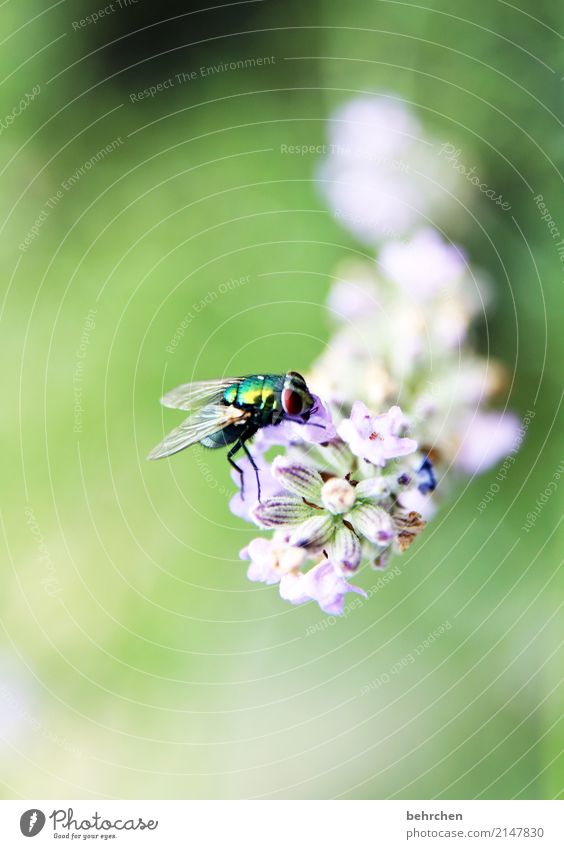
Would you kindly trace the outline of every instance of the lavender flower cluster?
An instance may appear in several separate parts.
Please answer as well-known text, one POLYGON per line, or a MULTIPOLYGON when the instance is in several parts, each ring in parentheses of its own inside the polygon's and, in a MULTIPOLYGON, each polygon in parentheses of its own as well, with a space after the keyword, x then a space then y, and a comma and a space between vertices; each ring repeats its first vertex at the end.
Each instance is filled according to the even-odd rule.
MULTIPOLYGON (((332 141, 347 153, 343 160, 346 175, 335 174, 335 162, 325 162, 321 172, 334 176, 329 199, 347 207, 352 232, 377 244, 375 260, 349 261, 337 269, 327 305, 336 325, 332 339, 305 379, 316 396, 315 414, 305 424, 289 421, 259 431, 252 448, 259 470, 262 493, 258 502, 256 488, 246 486, 244 500, 239 492, 231 499, 231 511, 272 535, 253 538, 240 555, 249 562, 248 579, 278 585, 281 598, 297 605, 314 599, 325 613, 342 614, 346 592, 366 594, 349 580, 365 563, 378 570, 386 567, 392 555, 405 552, 437 509, 437 492, 445 491, 445 476, 452 468, 470 476, 486 469, 517 449, 523 432, 514 414, 486 409, 490 399, 504 387, 505 375, 500 365, 475 353, 470 335, 472 324, 484 310, 489 298, 486 281, 471 270, 464 252, 431 227, 418 228, 415 220, 405 212, 415 204, 428 209, 428 199, 419 183, 410 183, 404 172, 394 178, 401 189, 397 208, 393 209, 393 192, 387 196, 387 216, 403 228, 401 237, 382 242, 384 227, 359 227, 371 199, 375 209, 381 200, 375 175, 383 164, 374 155, 405 154, 407 137, 421 132, 413 116, 404 107, 374 98, 354 101, 338 113, 332 141), (284 452, 270 460, 265 457, 273 446, 283 447, 284 452)), ((248 459, 242 463, 246 483, 255 480, 248 459)))

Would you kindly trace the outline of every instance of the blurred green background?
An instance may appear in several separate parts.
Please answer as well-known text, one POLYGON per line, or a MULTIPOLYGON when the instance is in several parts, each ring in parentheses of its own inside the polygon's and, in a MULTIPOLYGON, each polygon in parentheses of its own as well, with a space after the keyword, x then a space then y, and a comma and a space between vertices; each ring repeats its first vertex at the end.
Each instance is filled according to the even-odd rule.
POLYGON ((550 496, 530 532, 521 529, 562 460, 563 267, 555 243, 532 198, 540 193, 564 234, 562 96, 564 11, 552 2, 481 0, 454 15, 451 2, 240 3, 205 12, 190 3, 119 4, 96 22, 79 23, 101 8, 96 3, 13 0, 0 6, 2 119, 37 85, 40 93, 1 132, 2 377, 2 576, 0 674, 1 787, 6 798, 220 798, 243 797, 550 798, 563 795, 562 651, 561 486, 550 496), (306 370, 331 332, 324 302, 337 261, 366 251, 332 219, 313 180, 320 157, 282 155, 281 144, 323 144, 330 112, 355 92, 397 92, 437 139, 453 144, 513 206, 509 215, 475 192, 448 232, 493 279, 497 303, 481 333, 482 350, 505 361, 510 371, 509 408, 537 413, 514 465, 493 502, 480 514, 476 507, 495 478, 495 468, 455 495, 384 586, 378 574, 365 571, 359 583, 376 589, 369 601, 341 620, 329 622, 314 604, 294 608, 280 601, 276 589, 248 583, 238 552, 254 532, 227 509, 232 486, 223 452, 185 452, 170 463, 147 464, 145 454, 178 419, 157 404, 162 390, 191 379, 258 371, 306 370), (129 96, 176 75, 257 55, 275 58, 269 64, 188 79, 140 101, 129 96), (411 664, 393 671, 436 627, 452 626, 411 664), (61 192, 62 183, 112 142, 114 148, 61 192), (24 251, 19 246, 41 216, 36 235, 24 251), (184 335, 167 351, 184 320, 184 335))

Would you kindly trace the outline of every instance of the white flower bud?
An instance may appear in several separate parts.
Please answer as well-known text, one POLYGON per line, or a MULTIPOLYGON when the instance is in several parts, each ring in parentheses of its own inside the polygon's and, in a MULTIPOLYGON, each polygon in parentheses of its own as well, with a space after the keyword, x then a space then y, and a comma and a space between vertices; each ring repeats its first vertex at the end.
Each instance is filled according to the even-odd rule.
POLYGON ((355 502, 356 495, 354 487, 346 480, 337 478, 330 478, 323 486, 321 492, 321 496, 323 504, 328 511, 334 514, 342 514, 351 510, 355 502))

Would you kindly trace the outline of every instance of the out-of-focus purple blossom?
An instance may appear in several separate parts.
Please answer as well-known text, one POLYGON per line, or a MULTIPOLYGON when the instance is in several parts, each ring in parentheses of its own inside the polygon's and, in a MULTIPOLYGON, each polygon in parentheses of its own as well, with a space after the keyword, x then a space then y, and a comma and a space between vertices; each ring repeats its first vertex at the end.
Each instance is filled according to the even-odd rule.
POLYGON ((353 592, 368 597, 364 590, 347 582, 341 573, 337 571, 329 560, 325 560, 305 573, 290 573, 282 577, 280 584, 280 596, 294 604, 302 604, 312 600, 316 601, 324 612, 334 615, 342 615, 344 607, 344 598, 347 592, 353 592))
POLYGON ((297 420, 283 419, 279 424, 266 427, 260 430, 255 437, 254 443, 259 451, 263 452, 272 446, 289 446, 293 444, 303 443, 318 444, 328 442, 335 438, 336 432, 329 409, 325 403, 317 396, 313 395, 315 403, 313 410, 307 421, 302 422, 297 420))
POLYGON ((434 216, 435 209, 447 202, 454 187, 461 183, 457 173, 437 152, 431 140, 423 135, 419 122, 409 107, 391 95, 355 98, 334 112, 329 125, 328 155, 318 171, 319 187, 327 198, 334 217, 360 240, 371 246, 385 238, 399 238, 412 231, 417 224, 434 216))
POLYGON ((382 361, 378 351, 373 351, 375 319, 373 313, 366 313, 365 318, 371 317, 373 324, 368 331, 357 322, 344 330, 338 332, 322 355, 314 365, 309 375, 324 398, 337 406, 348 406, 357 398, 365 398, 373 408, 381 407, 388 397, 397 397, 396 388, 391 376, 382 361))
POLYGON ((328 302, 329 309, 336 314, 339 320, 348 320, 352 321, 366 318, 366 316, 376 311, 379 305, 376 292, 373 283, 362 278, 357 280, 353 279, 340 280, 333 285, 330 291, 328 302))
POLYGON ((396 237, 409 229, 417 218, 419 197, 413 186, 401 175, 382 173, 382 169, 377 169, 374 173, 363 164, 355 166, 348 164, 336 173, 332 163, 328 163, 320 171, 318 181, 327 196, 335 218, 363 243, 373 244, 376 240, 391 236, 396 237))
POLYGON ((498 363, 468 355, 464 361, 456 364, 456 368, 447 374, 440 387, 443 398, 456 398, 459 404, 463 403, 474 407, 485 403, 492 395, 501 390, 505 383, 506 377, 505 369, 498 363))
POLYGON ((348 159, 378 160, 391 157, 405 151, 413 141, 421 138, 421 127, 413 112, 398 99, 391 96, 359 97, 351 100, 335 111, 329 124, 329 133, 330 143, 334 146, 333 155, 348 159))
POLYGON ((443 302, 437 308, 433 317, 433 334, 437 341, 437 346, 444 350, 457 349, 462 345, 466 337, 469 325, 469 321, 472 313, 462 304, 454 302, 443 302))
POLYGON ((420 134, 420 127, 414 115, 399 101, 384 97, 354 99, 336 111, 330 124, 330 155, 320 170, 320 184, 327 196, 335 216, 362 241, 373 243, 374 239, 401 233, 408 229, 416 216, 419 197, 413 182, 406 178, 405 171, 409 166, 402 158, 420 134))
POLYGON ((522 426, 518 417, 511 412, 487 411, 477 411, 467 415, 461 423, 459 434, 460 445, 455 458, 455 464, 469 474, 478 474, 492 467, 505 457, 516 451, 520 445, 522 437, 522 426))
POLYGON ((418 232, 409 242, 393 241, 384 245, 379 256, 378 265, 387 278, 400 287, 410 297, 425 300, 435 295, 442 289, 456 284, 466 270, 466 259, 460 248, 445 242, 436 230, 428 228, 418 232))
POLYGON ((407 420, 398 406, 391 407, 387 413, 374 416, 361 401, 356 401, 353 406, 350 418, 342 421, 337 430, 340 437, 347 443, 354 454, 379 466, 384 466, 387 460, 404 456, 413 453, 417 448, 417 442, 403 435, 407 426, 407 420))

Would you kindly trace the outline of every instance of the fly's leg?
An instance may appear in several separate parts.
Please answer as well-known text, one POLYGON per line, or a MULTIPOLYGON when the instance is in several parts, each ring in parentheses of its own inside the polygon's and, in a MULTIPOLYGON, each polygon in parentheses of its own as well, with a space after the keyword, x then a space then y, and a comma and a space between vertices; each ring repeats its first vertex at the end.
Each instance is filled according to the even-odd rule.
POLYGON ((239 473, 241 481, 241 497, 244 501, 244 474, 242 469, 237 465, 233 459, 234 455, 241 449, 244 451, 251 464, 256 476, 258 492, 258 499, 260 502, 260 487, 259 470, 251 454, 246 445, 246 441, 250 439, 256 433, 257 429, 254 425, 244 431, 229 451, 227 455, 228 463, 239 473))
POLYGON ((231 466, 238 472, 240 476, 241 490, 241 497, 244 501, 244 474, 242 469, 237 465, 233 459, 233 456, 239 451, 242 446, 241 440, 238 440, 229 451, 227 455, 227 459, 231 466))
POLYGON ((252 455, 247 447, 246 442, 243 438, 240 442, 241 442, 241 447, 245 453, 250 462, 253 469, 254 469, 257 483, 258 501, 261 502, 261 492, 259 472, 258 466, 256 464, 252 455))

